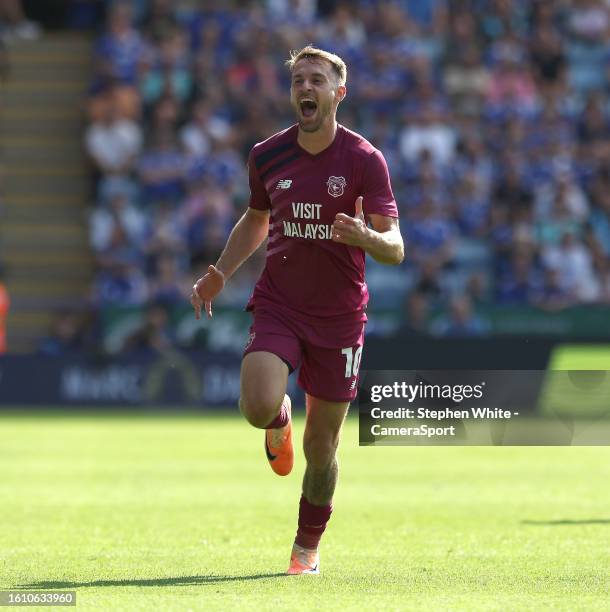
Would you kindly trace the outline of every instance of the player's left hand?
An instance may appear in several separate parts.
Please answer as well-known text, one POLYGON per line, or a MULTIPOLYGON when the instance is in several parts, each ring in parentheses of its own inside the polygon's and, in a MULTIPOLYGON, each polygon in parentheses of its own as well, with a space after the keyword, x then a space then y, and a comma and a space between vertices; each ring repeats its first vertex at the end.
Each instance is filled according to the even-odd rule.
POLYGON ((332 226, 332 241, 354 246, 364 247, 368 236, 368 229, 366 224, 362 206, 363 202, 363 197, 359 196, 355 203, 355 214, 353 218, 343 213, 338 213, 332 226))

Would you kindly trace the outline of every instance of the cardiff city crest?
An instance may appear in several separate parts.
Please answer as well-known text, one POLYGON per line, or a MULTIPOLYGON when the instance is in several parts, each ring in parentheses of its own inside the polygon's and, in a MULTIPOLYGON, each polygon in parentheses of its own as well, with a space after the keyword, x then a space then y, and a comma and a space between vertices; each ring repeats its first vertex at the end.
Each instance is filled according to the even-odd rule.
POLYGON ((338 197, 343 195, 346 184, 346 179, 343 177, 330 176, 327 181, 328 191, 329 195, 333 197, 338 197))

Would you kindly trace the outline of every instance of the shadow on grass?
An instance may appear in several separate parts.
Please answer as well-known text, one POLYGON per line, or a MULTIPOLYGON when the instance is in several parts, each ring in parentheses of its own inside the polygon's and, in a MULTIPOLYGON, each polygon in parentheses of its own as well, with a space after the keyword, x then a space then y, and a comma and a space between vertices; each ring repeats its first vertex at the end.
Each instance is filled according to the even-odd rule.
POLYGON ((543 521, 529 520, 525 520, 521 521, 521 524, 528 525, 582 525, 597 524, 604 525, 602 524, 610 525, 610 519, 584 519, 580 520, 564 519, 559 520, 543 521))
POLYGON ((145 579, 131 579, 97 580, 86 582, 75 582, 58 580, 42 581, 19 585, 18 589, 74 589, 83 587, 149 587, 182 586, 248 581, 286 576, 286 573, 271 573, 239 576, 216 575, 198 576, 187 576, 145 579))

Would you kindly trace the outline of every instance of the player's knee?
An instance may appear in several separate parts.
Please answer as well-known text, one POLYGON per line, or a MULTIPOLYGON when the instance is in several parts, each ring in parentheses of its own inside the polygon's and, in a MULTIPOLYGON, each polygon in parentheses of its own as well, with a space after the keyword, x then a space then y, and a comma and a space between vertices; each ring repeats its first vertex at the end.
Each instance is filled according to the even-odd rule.
POLYGON ((322 469, 326 467, 331 463, 335 456, 338 443, 338 437, 331 434, 312 434, 304 436, 303 444, 305 457, 308 465, 314 468, 322 469))
POLYGON ((259 396, 255 398, 243 394, 239 401, 239 406, 242 413, 248 422, 255 427, 260 428, 265 428, 274 418, 281 403, 281 400, 276 400, 270 396, 259 396))

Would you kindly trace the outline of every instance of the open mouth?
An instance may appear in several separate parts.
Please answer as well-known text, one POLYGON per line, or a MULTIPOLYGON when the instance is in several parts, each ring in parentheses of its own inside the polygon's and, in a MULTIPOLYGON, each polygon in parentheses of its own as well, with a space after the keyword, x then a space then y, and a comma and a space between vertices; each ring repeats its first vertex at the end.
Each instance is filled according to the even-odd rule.
POLYGON ((300 104, 300 108, 301 112, 304 117, 310 117, 314 115, 317 109, 317 104, 314 100, 306 99, 305 100, 301 100, 300 104))

